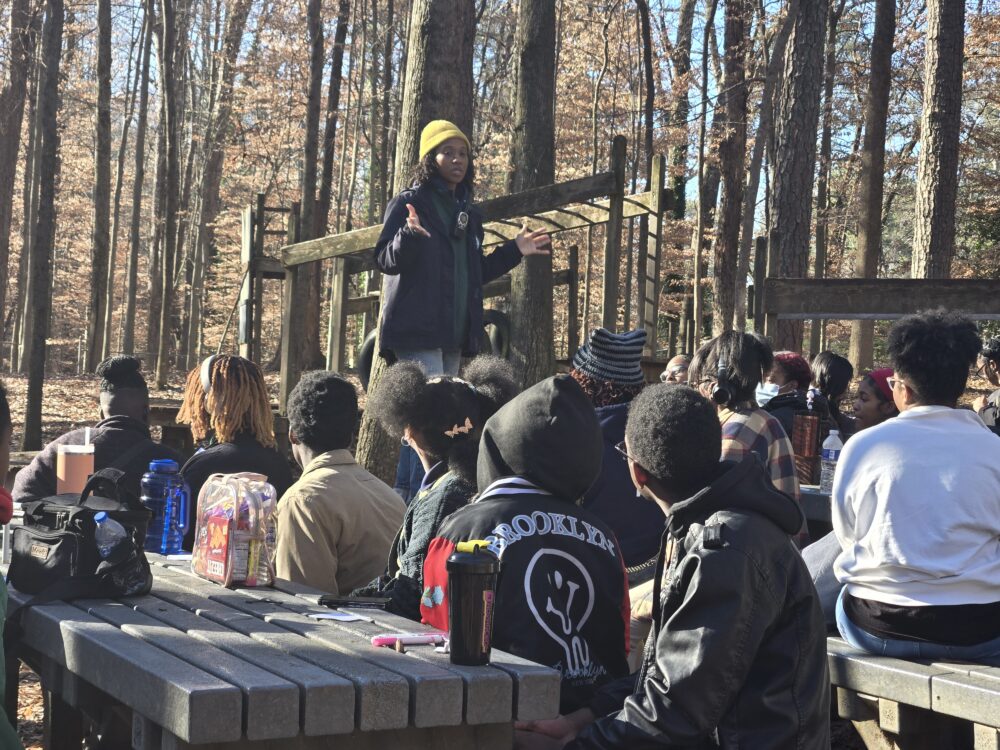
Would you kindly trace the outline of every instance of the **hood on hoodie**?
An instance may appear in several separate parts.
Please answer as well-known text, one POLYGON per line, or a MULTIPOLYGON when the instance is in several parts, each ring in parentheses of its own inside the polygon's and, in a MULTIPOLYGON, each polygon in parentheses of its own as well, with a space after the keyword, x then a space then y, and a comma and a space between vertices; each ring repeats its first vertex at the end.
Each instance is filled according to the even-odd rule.
POLYGON ((602 433, 592 405, 578 384, 568 375, 559 375, 540 382, 524 391, 505 405, 488 420, 482 434, 477 469, 478 488, 481 492, 498 479, 515 476, 525 478, 559 498, 577 502, 596 480, 601 470, 603 450, 602 433))
POLYGON ((804 516, 798 503, 791 497, 775 488, 771 482, 764 466, 756 454, 749 454, 741 462, 726 461, 720 462, 720 474, 710 485, 691 497, 671 506, 668 525, 674 535, 683 535, 692 523, 700 523, 713 514, 723 510, 750 511, 766 517, 789 535, 796 535, 803 526, 804 516))

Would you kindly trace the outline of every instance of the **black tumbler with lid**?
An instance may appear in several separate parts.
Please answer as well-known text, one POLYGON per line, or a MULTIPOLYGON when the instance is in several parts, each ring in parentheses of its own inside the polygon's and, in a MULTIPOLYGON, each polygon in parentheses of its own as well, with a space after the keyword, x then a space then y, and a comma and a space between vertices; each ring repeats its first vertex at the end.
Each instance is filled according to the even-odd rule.
POLYGON ((485 665, 489 663, 492 634, 493 615, 496 581, 500 566, 498 558, 486 549, 486 541, 459 542, 455 552, 447 559, 450 636, 450 658, 452 663, 471 666, 485 665))

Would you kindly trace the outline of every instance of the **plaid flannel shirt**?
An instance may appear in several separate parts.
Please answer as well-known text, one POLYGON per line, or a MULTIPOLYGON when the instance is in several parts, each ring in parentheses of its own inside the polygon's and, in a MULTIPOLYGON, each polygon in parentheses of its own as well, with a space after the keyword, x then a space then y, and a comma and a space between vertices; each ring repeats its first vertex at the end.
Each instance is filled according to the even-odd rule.
MULTIPOLYGON (((719 416, 722 423, 722 460, 740 461, 750 453, 756 454, 764 464, 775 487, 800 502, 800 494, 792 444, 778 420, 763 409, 722 410, 719 416)), ((808 539, 808 532, 804 528, 796 538, 801 547, 808 539)))

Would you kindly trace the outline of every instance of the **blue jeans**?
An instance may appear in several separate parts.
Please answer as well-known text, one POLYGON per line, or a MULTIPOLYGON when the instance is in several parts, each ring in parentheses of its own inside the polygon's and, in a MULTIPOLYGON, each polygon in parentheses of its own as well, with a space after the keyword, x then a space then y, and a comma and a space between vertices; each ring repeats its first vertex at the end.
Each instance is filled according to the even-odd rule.
POLYGON ((394 348, 394 354, 399 361, 413 361, 422 365, 428 377, 443 375, 457 376, 459 372, 461 363, 461 351, 457 349, 447 350, 439 349, 408 349, 394 348))
POLYGON ((846 614, 843 603, 846 590, 844 586, 837 600, 836 609, 836 618, 838 629, 845 640, 853 646, 873 654, 904 659, 967 661, 1000 666, 1000 637, 983 643, 966 646, 961 646, 896 639, 889 639, 871 634, 854 624, 846 614))

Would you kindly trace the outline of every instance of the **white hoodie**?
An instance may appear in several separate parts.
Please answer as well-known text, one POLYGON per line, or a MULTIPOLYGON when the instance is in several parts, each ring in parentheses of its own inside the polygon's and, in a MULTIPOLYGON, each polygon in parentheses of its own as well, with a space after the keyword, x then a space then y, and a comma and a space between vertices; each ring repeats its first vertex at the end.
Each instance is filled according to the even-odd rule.
POLYGON ((842 550, 833 568, 852 596, 900 606, 979 604, 1000 601, 1000 441, 973 411, 937 406, 919 406, 850 438, 837 465, 832 494, 832 522, 842 550))

